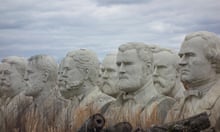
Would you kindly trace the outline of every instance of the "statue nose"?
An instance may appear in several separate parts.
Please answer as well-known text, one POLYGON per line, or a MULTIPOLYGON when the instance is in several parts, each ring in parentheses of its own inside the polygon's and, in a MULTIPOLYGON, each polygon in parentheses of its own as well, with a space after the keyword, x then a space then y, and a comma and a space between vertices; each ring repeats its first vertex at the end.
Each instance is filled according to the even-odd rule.
POLYGON ((180 60, 179 62, 179 66, 185 66, 187 63, 185 56, 186 55, 183 55, 180 60))
POLYGON ((107 79, 108 78, 108 74, 106 70, 103 72, 102 78, 103 76, 103 79, 107 79))
POLYGON ((27 72, 25 72, 24 79, 26 81, 28 81, 28 76, 27 72))
POLYGON ((154 69, 153 76, 156 76, 154 77, 158 76, 158 70, 156 66, 154 69))
POLYGON ((119 73, 125 73, 125 67, 123 63, 122 63, 119 68, 119 73))

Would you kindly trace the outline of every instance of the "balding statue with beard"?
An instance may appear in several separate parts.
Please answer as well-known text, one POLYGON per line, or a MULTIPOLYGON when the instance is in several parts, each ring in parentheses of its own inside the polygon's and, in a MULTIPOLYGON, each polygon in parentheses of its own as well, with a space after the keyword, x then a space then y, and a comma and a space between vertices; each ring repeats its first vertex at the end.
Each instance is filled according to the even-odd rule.
POLYGON ((153 79, 154 85, 157 91, 163 95, 168 96, 177 100, 183 97, 183 93, 184 89, 182 84, 180 80, 180 76, 178 63, 180 59, 178 55, 170 50, 163 48, 157 47, 153 50, 154 66, 153 79))
POLYGON ((111 54, 107 54, 104 58, 102 63, 101 72, 101 80, 102 84, 100 88, 102 92, 108 95, 113 97, 114 98, 118 98, 116 97, 120 94, 120 90, 116 86, 116 84, 118 80, 118 75, 117 71, 116 58, 117 54, 115 53, 109 53, 111 54))

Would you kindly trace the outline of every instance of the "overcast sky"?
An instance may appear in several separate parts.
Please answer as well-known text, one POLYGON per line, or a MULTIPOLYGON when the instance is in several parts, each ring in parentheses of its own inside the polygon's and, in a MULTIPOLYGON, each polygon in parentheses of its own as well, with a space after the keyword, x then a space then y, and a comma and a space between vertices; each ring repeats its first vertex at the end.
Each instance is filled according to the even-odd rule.
POLYGON ((128 42, 136 41, 137 42, 144 42, 147 44, 155 44, 178 51, 181 43, 186 34, 192 32, 202 30, 210 31, 220 35, 220 0, 136 0, 0 0, 0 59, 12 55, 27 57, 38 54, 47 54, 52 56, 59 60, 63 58, 68 51, 84 48, 90 49, 95 51, 101 61, 108 52, 116 51, 119 45, 128 42))

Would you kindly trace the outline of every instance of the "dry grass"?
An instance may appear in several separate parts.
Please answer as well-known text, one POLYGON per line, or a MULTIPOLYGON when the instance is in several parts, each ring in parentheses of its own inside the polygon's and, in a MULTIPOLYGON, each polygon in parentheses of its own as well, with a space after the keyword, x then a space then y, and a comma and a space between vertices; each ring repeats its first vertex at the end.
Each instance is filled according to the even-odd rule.
MULTIPOLYGON (((67 110, 62 111, 62 115, 66 115, 61 117, 64 119, 60 119, 61 115, 57 115, 55 109, 53 112, 53 109, 49 115, 53 117, 48 117, 43 113, 36 108, 28 111, 25 111, 25 113, 21 113, 22 115, 18 120, 19 124, 17 124, 17 128, 11 130, 11 128, 8 128, 9 132, 20 132, 18 131, 27 132, 73 132, 77 131, 88 118, 92 115, 99 112, 98 111, 98 110, 91 105, 89 106, 80 107, 72 109, 71 108, 70 114, 66 114, 67 110)), ((134 128, 145 128, 149 127, 153 124, 157 124, 158 122, 157 109, 156 106, 151 115, 152 116, 147 116, 146 114, 140 113, 141 109, 137 108, 127 109, 120 109, 118 112, 117 110, 109 113, 105 114, 106 123, 105 127, 108 127, 120 122, 129 122, 133 127, 134 128)))

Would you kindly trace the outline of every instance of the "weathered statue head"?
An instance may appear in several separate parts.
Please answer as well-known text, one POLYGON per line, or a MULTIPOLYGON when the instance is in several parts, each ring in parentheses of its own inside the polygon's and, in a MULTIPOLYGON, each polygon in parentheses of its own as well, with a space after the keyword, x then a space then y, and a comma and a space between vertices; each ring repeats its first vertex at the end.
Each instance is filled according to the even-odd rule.
POLYGON ((102 84, 101 88, 100 88, 102 92, 113 97, 117 97, 118 93, 119 95, 119 90, 116 86, 116 82, 118 81, 118 77, 116 61, 116 55, 118 54, 114 53, 110 53, 112 54, 107 54, 103 60, 102 65, 101 72, 102 70, 102 84))
POLYGON ((28 96, 31 96, 36 97, 43 93, 48 92, 53 88, 56 86, 57 76, 57 64, 55 60, 50 56, 46 55, 37 55, 30 57, 28 60, 28 67, 26 72, 25 79, 27 81, 30 86, 31 87, 27 89, 25 94, 28 96))
MULTIPOLYGON (((173 53, 173 52, 166 49, 160 48, 161 49, 153 53, 154 62, 154 66, 153 79, 154 85, 157 91, 162 94, 167 96, 171 95, 174 89, 176 88, 180 89, 180 87, 176 87, 177 84, 175 83, 180 83, 179 78, 178 63, 180 58, 179 58, 177 54, 173 53)), ((180 86, 179 84, 178 86, 180 86)))
POLYGON ((63 77, 62 77, 65 81, 65 89, 63 89, 61 90, 61 94, 66 98, 70 98, 71 96, 81 94, 84 92, 83 89, 84 86, 87 85, 92 89, 92 87, 96 86, 98 80, 99 70, 99 62, 96 54, 93 52, 89 50, 85 49, 82 49, 74 51, 68 53, 65 58, 63 64, 63 77))
POLYGON ((186 88, 195 87, 201 85, 203 85, 215 79, 216 79, 216 73, 218 74, 220 69, 219 65, 220 59, 220 42, 219 37, 215 34, 210 32, 200 31, 202 32, 197 32, 186 35, 186 36, 181 46, 181 48, 179 52, 179 55, 181 59, 179 63, 180 67, 181 76, 181 80, 186 88))
POLYGON ((153 61, 153 56, 151 51, 149 47, 146 45, 142 43, 128 43, 120 46, 119 49, 116 62, 118 69, 119 80, 117 84, 120 90, 127 92, 132 92, 136 91, 141 88, 150 80, 152 73, 153 69, 152 65, 153 61))
MULTIPOLYGON (((10 56, 3 59, 2 58, 1 71, 1 84, 0 88, 2 92, 2 89, 9 96, 14 96, 21 92, 25 89, 25 85, 24 78, 25 71, 27 64, 27 60, 23 59, 25 58, 14 56, 10 56)), ((0 93, 2 93, 1 91, 0 93)))
POLYGON ((99 69, 98 80, 97 85, 100 89, 102 86, 102 67, 103 69, 102 63, 99 63, 99 69))
POLYGON ((60 63, 59 65, 58 72, 58 77, 57 84, 60 89, 64 89, 65 87, 65 82, 63 78, 63 71, 64 71, 63 67, 65 60, 65 58, 63 58, 60 63))

